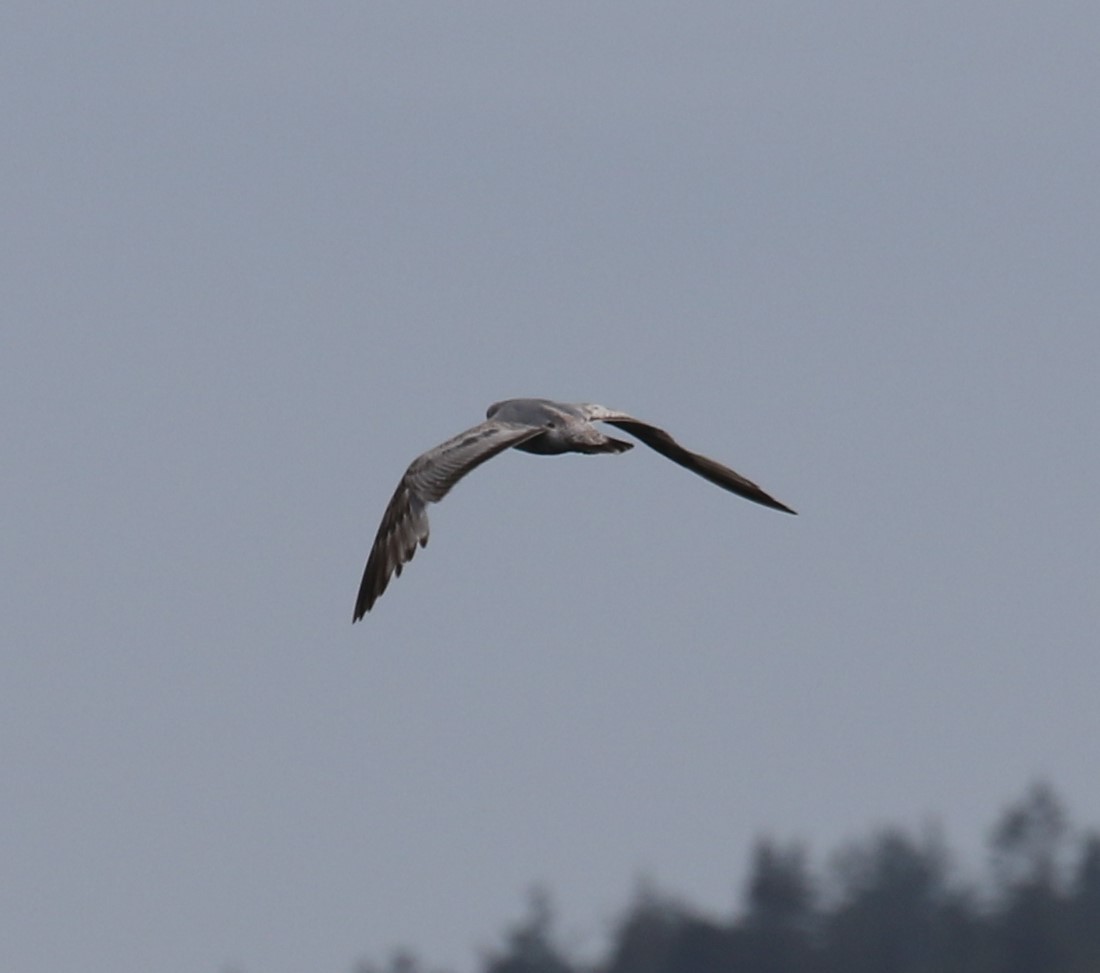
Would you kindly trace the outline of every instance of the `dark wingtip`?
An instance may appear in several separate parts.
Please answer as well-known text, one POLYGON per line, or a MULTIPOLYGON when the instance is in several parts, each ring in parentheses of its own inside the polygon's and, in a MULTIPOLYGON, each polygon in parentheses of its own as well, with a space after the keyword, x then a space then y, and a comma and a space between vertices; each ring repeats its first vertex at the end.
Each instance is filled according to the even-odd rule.
POLYGON ((740 494, 755 502, 772 509, 792 515, 797 515, 797 511, 760 490, 757 494, 740 494))
POLYGON ((357 597, 355 608, 353 615, 352 624, 362 620, 371 609, 378 596, 370 597, 370 592, 365 578, 357 597))

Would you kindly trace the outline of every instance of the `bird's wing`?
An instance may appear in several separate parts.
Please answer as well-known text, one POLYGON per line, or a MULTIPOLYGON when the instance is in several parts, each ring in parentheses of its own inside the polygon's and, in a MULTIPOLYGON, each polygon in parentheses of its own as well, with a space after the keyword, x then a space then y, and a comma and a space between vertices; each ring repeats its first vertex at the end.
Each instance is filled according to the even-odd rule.
POLYGON ((411 560, 418 546, 427 545, 429 534, 426 504, 440 501, 462 477, 495 455, 542 432, 537 426, 488 420, 463 432, 417 457, 408 467, 386 509, 374 541, 364 572, 356 603, 353 621, 361 619, 385 590, 392 575, 400 575, 404 564, 411 560))
POLYGON ((665 431, 626 414, 597 405, 584 405, 585 416, 592 421, 604 421, 629 433, 651 448, 678 464, 729 491, 742 497, 771 508, 794 514, 794 510, 769 495, 756 484, 727 467, 709 458, 685 449, 665 431))

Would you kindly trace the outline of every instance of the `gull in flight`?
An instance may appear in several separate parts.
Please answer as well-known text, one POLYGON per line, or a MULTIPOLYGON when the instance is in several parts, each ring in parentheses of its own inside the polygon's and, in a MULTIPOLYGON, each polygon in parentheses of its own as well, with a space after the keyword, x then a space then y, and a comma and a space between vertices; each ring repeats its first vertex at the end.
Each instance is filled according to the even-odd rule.
POLYGON ((604 435, 592 423, 605 422, 627 432, 667 458, 728 491, 765 506, 793 514, 794 510, 769 495, 754 483, 720 463, 685 449, 663 430, 624 413, 594 404, 573 404, 526 398, 501 401, 488 407, 486 420, 420 455, 409 465, 386 509, 366 564, 352 621, 360 620, 386 589, 392 575, 400 576, 403 566, 412 559, 418 546, 425 547, 429 537, 427 504, 441 501, 461 478, 508 447, 544 456, 566 453, 619 453, 631 449, 634 444, 604 435))

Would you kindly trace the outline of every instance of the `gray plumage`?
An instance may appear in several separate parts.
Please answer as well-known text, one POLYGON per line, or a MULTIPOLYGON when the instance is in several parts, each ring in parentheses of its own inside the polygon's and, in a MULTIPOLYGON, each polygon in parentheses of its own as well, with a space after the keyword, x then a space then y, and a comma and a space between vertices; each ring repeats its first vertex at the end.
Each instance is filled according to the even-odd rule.
POLYGON ((683 448, 666 432, 629 415, 594 404, 566 404, 543 399, 511 399, 490 405, 486 420, 417 457, 407 469, 385 511, 366 564, 352 620, 359 621, 383 593, 393 575, 400 576, 403 566, 411 560, 418 546, 426 546, 429 535, 427 504, 440 501, 462 477, 508 447, 546 456, 564 453, 620 453, 632 448, 633 444, 604 435, 592 423, 602 421, 624 430, 664 456, 734 494, 792 515, 796 512, 766 493, 759 486, 718 462, 683 448))

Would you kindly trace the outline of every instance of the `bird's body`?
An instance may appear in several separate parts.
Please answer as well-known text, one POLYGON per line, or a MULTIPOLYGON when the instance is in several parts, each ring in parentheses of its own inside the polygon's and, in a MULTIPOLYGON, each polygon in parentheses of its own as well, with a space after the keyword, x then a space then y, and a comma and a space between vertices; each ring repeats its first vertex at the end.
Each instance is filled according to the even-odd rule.
POLYGON ((607 436, 592 424, 601 421, 625 430, 669 459, 739 496, 784 512, 796 513, 747 479, 713 460, 686 450, 662 430, 625 414, 599 405, 560 403, 545 399, 522 398, 500 401, 488 407, 486 420, 417 457, 408 467, 384 514, 368 559, 358 595, 353 620, 358 622, 384 592, 392 575, 400 575, 403 567, 429 539, 427 504, 442 500, 459 479, 508 447, 543 456, 567 453, 622 453, 634 444, 607 436))
POLYGON ((633 444, 606 436, 592 424, 593 419, 584 410, 603 410, 601 406, 565 404, 543 399, 514 399, 495 403, 487 409, 487 421, 512 423, 541 430, 539 434, 518 443, 515 448, 522 451, 542 455, 554 455, 570 452, 586 453, 609 452, 622 452, 632 448, 633 444))

